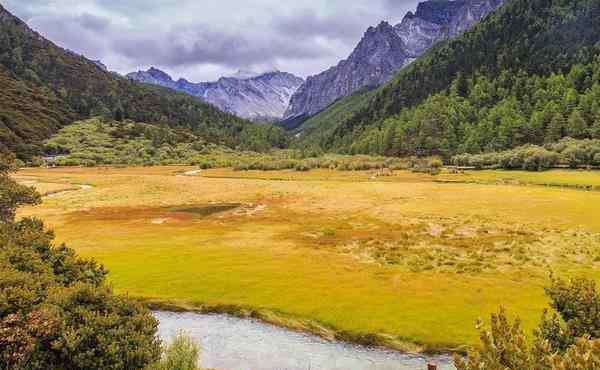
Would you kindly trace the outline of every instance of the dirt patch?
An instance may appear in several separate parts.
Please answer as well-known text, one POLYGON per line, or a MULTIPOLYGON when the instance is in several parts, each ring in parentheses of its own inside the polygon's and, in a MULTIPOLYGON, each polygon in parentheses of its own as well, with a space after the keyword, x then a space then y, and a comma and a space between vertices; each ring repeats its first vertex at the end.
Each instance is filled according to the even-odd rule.
POLYGON ((161 225, 167 222, 169 220, 166 218, 156 218, 151 220, 151 223, 155 225, 161 225))
POLYGON ((233 203, 229 204, 211 204, 207 205, 197 206, 178 208, 173 208, 168 211, 178 213, 183 213, 191 215, 195 217, 207 217, 216 214, 218 214, 233 210, 241 207, 242 205, 238 203, 233 203))

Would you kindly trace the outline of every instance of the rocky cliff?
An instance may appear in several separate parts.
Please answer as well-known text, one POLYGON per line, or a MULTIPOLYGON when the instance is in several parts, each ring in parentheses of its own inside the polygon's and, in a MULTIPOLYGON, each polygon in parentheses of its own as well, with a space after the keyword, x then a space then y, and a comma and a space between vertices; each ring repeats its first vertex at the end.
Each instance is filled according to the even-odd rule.
POLYGON ((131 73, 126 76, 133 80, 162 86, 187 93, 213 105, 226 112, 255 121, 275 121, 282 118, 289 104, 291 97, 304 81, 300 78, 288 73, 276 71, 257 75, 247 72, 240 72, 231 77, 224 77, 215 82, 207 82, 195 83, 182 79, 175 81, 166 73, 155 68, 150 68, 150 70, 131 73))
POLYGON ((376 27, 369 28, 348 59, 342 61, 336 66, 318 75, 309 77, 293 96, 285 116, 285 120, 296 120, 300 117, 309 117, 321 111, 341 97, 347 96, 363 88, 379 86, 389 80, 396 72, 416 59, 437 42, 459 35, 501 5, 506 0, 462 0, 450 1, 430 0, 419 4, 415 13, 409 12, 400 24, 393 26, 385 22, 376 27))

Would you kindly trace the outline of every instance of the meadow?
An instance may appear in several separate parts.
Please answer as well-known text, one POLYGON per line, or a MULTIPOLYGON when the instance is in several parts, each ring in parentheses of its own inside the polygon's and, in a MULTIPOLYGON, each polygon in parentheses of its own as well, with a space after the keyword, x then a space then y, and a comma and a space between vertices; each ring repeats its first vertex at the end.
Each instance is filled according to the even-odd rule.
POLYGON ((528 330, 536 326, 547 303, 544 293, 551 272, 561 276, 585 276, 600 280, 600 192, 564 187, 540 186, 555 183, 574 187, 600 184, 600 173, 563 170, 540 173, 489 171, 432 175, 399 170, 382 176, 380 171, 337 171, 322 169, 308 171, 238 171, 231 169, 210 169, 195 173, 196 167, 165 167, 24 169, 15 178, 54 196, 45 197, 42 205, 22 209, 20 216, 40 216, 59 238, 83 256, 96 258, 110 270, 109 279, 116 292, 142 299, 160 307, 220 311, 249 315, 285 326, 322 335, 412 351, 459 351, 479 341, 475 323, 503 305, 512 314, 519 316, 528 330))

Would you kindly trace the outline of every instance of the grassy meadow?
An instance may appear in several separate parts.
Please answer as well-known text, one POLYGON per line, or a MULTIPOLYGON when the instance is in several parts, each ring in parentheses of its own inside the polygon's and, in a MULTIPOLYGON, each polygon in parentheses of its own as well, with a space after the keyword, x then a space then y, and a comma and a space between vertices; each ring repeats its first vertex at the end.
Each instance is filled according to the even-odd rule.
POLYGON ((471 172, 436 176, 400 171, 378 177, 378 171, 237 171, 230 169, 212 169, 193 174, 194 167, 147 167, 115 168, 85 168, 25 169, 15 177, 47 193, 68 190, 45 198, 42 205, 21 210, 20 215, 42 217, 57 236, 83 256, 96 258, 110 270, 109 278, 116 292, 179 308, 242 311, 279 324, 320 334, 414 351, 455 350, 479 343, 475 320, 503 306, 513 315, 520 315, 527 330, 536 326, 547 302, 543 292, 551 271, 564 276, 587 276, 600 280, 600 192, 539 185, 559 183, 572 186, 600 184, 599 172, 554 171, 535 173, 496 171, 471 172))

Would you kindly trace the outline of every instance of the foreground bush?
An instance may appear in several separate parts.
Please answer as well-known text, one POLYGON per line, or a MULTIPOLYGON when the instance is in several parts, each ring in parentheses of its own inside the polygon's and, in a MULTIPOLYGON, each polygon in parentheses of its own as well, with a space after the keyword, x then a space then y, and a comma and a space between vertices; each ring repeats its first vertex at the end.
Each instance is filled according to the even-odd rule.
POLYGON ((11 168, 5 156, 0 158, 0 261, 0 369, 143 369, 160 358, 160 342, 156 336, 158 323, 147 309, 135 302, 123 297, 116 296, 105 284, 106 270, 94 261, 81 259, 70 249, 63 245, 55 245, 53 233, 45 230, 42 222, 34 219, 14 220, 16 207, 25 204, 36 204, 40 197, 31 189, 15 183, 8 175, 11 168))
POLYGON ((481 348, 470 351, 466 359, 455 357, 455 364, 458 370, 583 370, 600 368, 600 296, 593 281, 582 279, 574 280, 568 283, 557 278, 547 290, 555 314, 545 313, 539 328, 534 334, 534 340, 530 343, 517 320, 511 323, 503 309, 497 314, 492 315, 490 329, 485 329, 480 325, 481 348))
POLYGON ((150 366, 147 370, 200 370, 199 366, 200 354, 200 349, 197 343, 190 337, 180 333, 173 339, 172 343, 163 348, 163 356, 159 362, 150 366))

